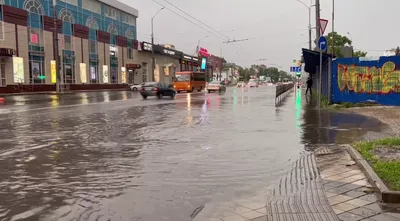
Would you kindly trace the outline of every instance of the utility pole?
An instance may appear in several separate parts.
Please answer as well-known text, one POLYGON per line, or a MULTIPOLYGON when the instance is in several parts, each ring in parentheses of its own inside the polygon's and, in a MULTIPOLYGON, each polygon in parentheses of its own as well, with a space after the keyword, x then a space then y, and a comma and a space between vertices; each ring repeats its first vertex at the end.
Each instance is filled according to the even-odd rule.
POLYGON ((309 31, 308 29, 309 33, 309 50, 312 50, 312 35, 311 20, 311 7, 308 7, 309 13, 309 23, 308 27, 309 31))
POLYGON ((320 25, 320 0, 316 0, 315 2, 316 10, 316 42, 317 44, 319 37, 320 39, 320 34, 321 30, 320 25))
POLYGON ((335 17, 334 19, 335 13, 335 0, 332 0, 332 40, 331 44, 332 56, 334 56, 334 21, 335 17))
POLYGON ((154 76, 155 68, 155 64, 154 47, 154 19, 158 13, 162 11, 165 7, 162 7, 159 11, 158 10, 151 19, 151 37, 152 53, 152 80, 150 81, 154 81, 155 79, 155 74, 154 76))
POLYGON ((56 62, 56 92, 59 93, 61 92, 60 83, 61 83, 60 68, 59 50, 58 35, 57 25, 56 0, 53 0, 53 20, 54 24, 53 39, 54 50, 53 50, 55 62, 56 62))

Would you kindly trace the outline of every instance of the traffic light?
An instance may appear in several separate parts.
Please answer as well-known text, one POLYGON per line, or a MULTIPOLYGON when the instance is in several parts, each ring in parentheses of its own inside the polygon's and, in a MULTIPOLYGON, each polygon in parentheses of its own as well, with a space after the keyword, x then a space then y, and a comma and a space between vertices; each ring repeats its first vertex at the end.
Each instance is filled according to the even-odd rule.
POLYGON ((297 72, 296 75, 297 77, 301 77, 302 72, 301 74, 301 72, 297 72))

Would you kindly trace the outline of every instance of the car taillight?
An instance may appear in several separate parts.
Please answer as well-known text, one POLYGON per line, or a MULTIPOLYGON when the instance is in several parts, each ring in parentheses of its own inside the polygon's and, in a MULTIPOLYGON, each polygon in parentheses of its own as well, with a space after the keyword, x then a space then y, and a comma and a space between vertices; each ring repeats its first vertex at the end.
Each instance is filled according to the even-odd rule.
POLYGON ((141 91, 145 91, 145 89, 143 88, 141 88, 141 91))
POLYGON ((156 87, 152 90, 157 91, 158 91, 158 88, 156 87))

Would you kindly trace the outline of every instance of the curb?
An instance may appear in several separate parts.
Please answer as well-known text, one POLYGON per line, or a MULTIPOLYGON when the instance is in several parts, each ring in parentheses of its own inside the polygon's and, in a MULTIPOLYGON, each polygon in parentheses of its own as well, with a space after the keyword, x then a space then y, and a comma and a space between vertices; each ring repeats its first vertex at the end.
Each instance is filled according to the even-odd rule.
POLYGON ((374 188, 379 194, 379 197, 382 202, 387 203, 400 203, 400 191, 391 191, 377 175, 369 164, 355 148, 350 145, 345 146, 348 152, 355 161, 357 164, 365 174, 368 180, 374 188))

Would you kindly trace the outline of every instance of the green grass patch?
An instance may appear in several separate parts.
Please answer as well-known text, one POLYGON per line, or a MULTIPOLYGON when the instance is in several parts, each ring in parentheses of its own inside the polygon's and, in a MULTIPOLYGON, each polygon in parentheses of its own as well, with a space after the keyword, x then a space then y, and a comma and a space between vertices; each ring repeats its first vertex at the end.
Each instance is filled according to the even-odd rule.
POLYGON ((394 152, 400 153, 400 137, 393 138, 388 138, 371 141, 365 142, 367 141, 357 142, 353 145, 369 163, 373 169, 388 187, 389 189, 393 190, 400 191, 400 157, 395 157, 393 153, 394 152), (377 151, 382 148, 383 149, 391 150, 391 152, 385 153, 389 156, 384 156, 377 151))

